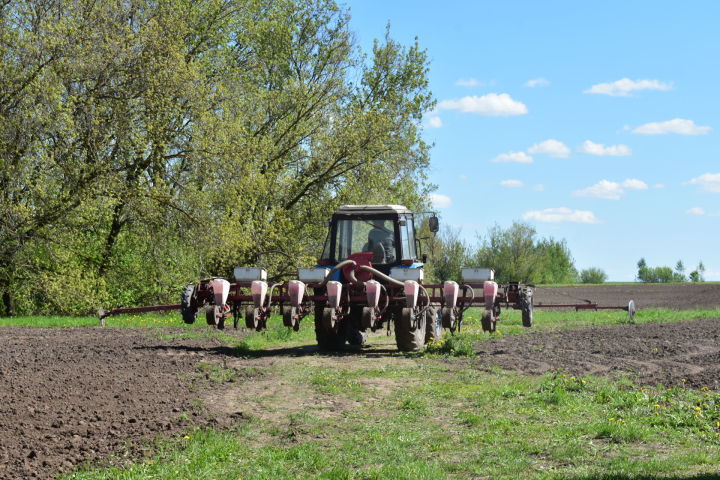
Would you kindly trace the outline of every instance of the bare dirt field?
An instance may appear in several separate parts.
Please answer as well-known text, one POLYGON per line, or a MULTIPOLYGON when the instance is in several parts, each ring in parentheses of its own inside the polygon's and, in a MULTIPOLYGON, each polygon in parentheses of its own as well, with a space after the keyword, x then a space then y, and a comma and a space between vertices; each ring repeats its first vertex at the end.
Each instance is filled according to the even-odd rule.
POLYGON ((651 308, 660 308, 680 310, 704 308, 708 309, 720 307, 720 284, 715 283, 685 284, 639 284, 580 286, 552 287, 537 287, 535 294, 535 304, 581 303, 585 300, 589 300, 600 305, 627 305, 629 300, 634 300, 638 309, 651 308))
MULTIPOLYGON (((264 358, 246 359, 235 356, 236 352, 213 338, 174 338, 162 335, 174 330, 99 328, 36 329, 17 327, 0 327, 0 478, 51 478, 59 471, 67 471, 83 463, 125 455, 136 457, 142 454, 154 438, 180 437, 195 426, 231 427, 244 421, 242 413, 223 408, 221 413, 210 410, 213 398, 222 397, 224 391, 254 384, 272 386, 274 381, 258 372, 266 362, 303 361, 334 365, 339 357, 319 355, 312 346, 265 352, 264 358), (233 384, 217 378, 201 365, 234 370, 233 384)), ((712 319, 678 323, 612 326, 504 337, 477 344, 479 369, 496 365, 532 374, 556 370, 578 375, 629 372, 641 383, 675 385, 720 390, 720 320, 712 319)), ((720 285, 664 286, 626 286, 538 288, 536 302, 568 302, 567 295, 594 300, 601 304, 622 305, 633 297, 640 308, 710 308, 720 306, 720 285)), ((389 342, 360 352, 342 354, 342 361, 355 362, 359 358, 374 363, 393 364, 412 360, 396 354, 389 342)))

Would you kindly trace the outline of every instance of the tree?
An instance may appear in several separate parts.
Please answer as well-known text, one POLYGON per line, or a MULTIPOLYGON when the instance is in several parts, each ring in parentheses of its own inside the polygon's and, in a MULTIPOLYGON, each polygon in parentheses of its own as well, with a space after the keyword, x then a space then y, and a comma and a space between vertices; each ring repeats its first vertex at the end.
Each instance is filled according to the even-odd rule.
POLYGON ((557 283, 574 280, 576 273, 571 255, 564 241, 559 242, 551 239, 535 240, 536 232, 534 228, 526 223, 514 222, 509 228, 503 229, 496 225, 490 228, 486 237, 480 238, 480 245, 472 260, 474 265, 480 267, 489 267, 495 269, 497 279, 501 282, 514 281, 536 283, 557 283))
POLYGON ((580 282, 584 284, 599 284, 603 283, 607 280, 607 276, 605 272, 601 269, 596 267, 589 267, 591 268, 583 269, 580 273, 580 282))
POLYGON ((325 236, 323 221, 340 203, 403 203, 414 209, 424 204, 427 192, 428 147, 420 137, 420 119, 435 103, 428 89, 428 59, 417 43, 405 47, 386 34, 367 57, 354 45, 347 12, 330 0, 182 1, 91 2, 24 0, 0 3, 0 205, 0 285, 5 313, 38 311, 86 312, 99 305, 121 305, 174 300, 178 286, 206 275, 229 275, 237 264, 264 266, 277 277, 290 275, 298 265, 312 264, 325 236))
POLYGON ((440 282, 448 280, 453 280, 460 283, 461 277, 461 269, 469 265, 471 254, 471 249, 464 241, 460 239, 460 231, 446 226, 438 236, 431 259, 428 266, 430 275, 435 281, 440 282))
POLYGON ((702 261, 701 260, 695 270, 692 271, 689 275, 690 281, 697 283, 698 282, 702 282, 704 281, 704 277, 705 267, 702 261))

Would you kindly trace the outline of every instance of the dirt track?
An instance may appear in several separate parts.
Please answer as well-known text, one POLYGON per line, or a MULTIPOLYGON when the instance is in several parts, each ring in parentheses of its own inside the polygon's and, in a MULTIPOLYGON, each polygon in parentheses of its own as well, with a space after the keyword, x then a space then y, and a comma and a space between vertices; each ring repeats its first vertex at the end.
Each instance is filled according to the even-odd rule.
MULTIPOLYGON (((157 437, 180 437, 194 426, 230 426, 244 421, 240 413, 227 412, 217 415, 201 405, 207 405, 206 391, 220 394, 225 389, 255 383, 254 377, 243 374, 243 361, 255 367, 273 359, 264 358, 248 361, 233 357, 234 351, 211 339, 162 339, 157 330, 81 328, 41 329, 0 327, 0 478, 52 478, 59 470, 68 470, 87 461, 106 459, 111 455, 141 455, 148 442, 157 437), (237 372, 235 383, 225 384, 209 380, 198 368, 198 362, 232 366, 237 372)), ((720 319, 670 324, 624 325, 500 338, 478 344, 478 367, 497 365, 533 374, 558 369, 575 374, 603 374, 621 371, 633 372, 641 383, 708 387, 720 391, 720 319)), ((666 286, 639 286, 538 289, 536 300, 546 302, 567 302, 567 293, 604 304, 624 304, 633 297, 641 308, 659 307, 690 308, 720 306, 720 285, 666 286)), ((288 361, 336 362, 336 358, 316 355, 312 348, 305 347, 277 353, 288 361)), ((385 364, 409 360, 376 348, 356 354, 385 364)), ((262 378, 268 384, 273 378, 262 378)))

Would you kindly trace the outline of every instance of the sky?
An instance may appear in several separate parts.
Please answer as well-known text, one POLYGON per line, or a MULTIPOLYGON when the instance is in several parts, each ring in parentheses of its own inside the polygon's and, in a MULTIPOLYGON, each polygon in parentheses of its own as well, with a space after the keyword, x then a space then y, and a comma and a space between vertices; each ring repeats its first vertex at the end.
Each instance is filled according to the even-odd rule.
POLYGON ((460 231, 462 237, 472 244, 494 224, 506 228, 516 221, 531 223, 540 236, 566 240, 577 268, 602 267, 610 281, 633 281, 642 256, 649 266, 674 266, 681 259, 688 273, 703 261, 706 280, 720 280, 720 19, 720 1, 707 1, 462 1, 351 0, 343 4, 350 9, 352 29, 360 46, 369 53, 374 38, 382 38, 389 22, 392 37, 408 46, 417 38, 430 57, 429 85, 438 106, 424 116, 424 139, 432 144, 430 181, 438 186, 431 198, 444 223, 460 231))

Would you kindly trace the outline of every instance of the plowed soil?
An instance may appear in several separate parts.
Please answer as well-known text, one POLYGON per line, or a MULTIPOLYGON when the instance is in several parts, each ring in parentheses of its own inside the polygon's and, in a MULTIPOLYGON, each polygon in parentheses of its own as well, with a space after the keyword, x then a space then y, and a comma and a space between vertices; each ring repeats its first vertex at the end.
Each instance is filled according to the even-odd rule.
POLYGON ((708 309, 720 307, 720 283, 682 284, 638 284, 587 286, 548 287, 537 287, 535 291, 535 303, 556 304, 582 303, 585 299, 601 305, 611 306, 616 305, 627 305, 632 298, 638 308, 659 308, 680 310, 704 308, 708 309))
MULTIPOLYGON (((317 355, 312 347, 289 349, 267 353, 264 358, 248 360, 234 357, 234 351, 213 339, 168 338, 156 330, 98 328, 41 329, 0 327, 0 479, 27 478, 51 478, 88 461, 118 462, 126 455, 138 458, 155 438, 181 437, 195 426, 228 427, 244 421, 241 413, 226 410, 221 414, 213 411, 209 392, 216 396, 229 389, 272 383, 272 377, 263 377, 261 382, 251 374, 244 374, 243 364, 261 369, 264 361, 311 361, 333 365, 337 358, 317 355), (224 383, 197 366, 201 362, 235 370, 234 383, 224 383)), ((534 374, 555 369, 574 374, 610 374, 627 371, 643 383, 704 387, 720 390, 720 320, 702 320, 671 324, 623 325, 499 338, 478 344, 478 367, 496 365, 534 374)), ((632 297, 640 308, 660 307, 680 309, 720 307, 720 285, 658 286, 630 286, 538 288, 536 302, 569 302, 568 295, 608 305, 624 305, 632 297)), ((356 354, 387 365, 410 360, 387 352, 389 345, 383 344, 356 354)))

